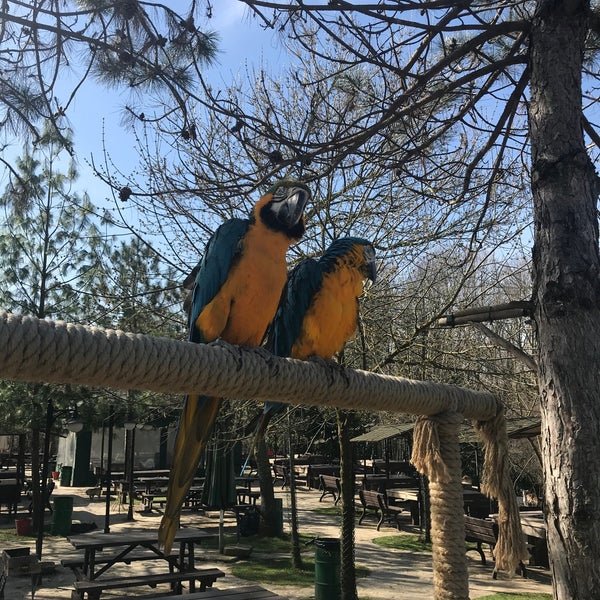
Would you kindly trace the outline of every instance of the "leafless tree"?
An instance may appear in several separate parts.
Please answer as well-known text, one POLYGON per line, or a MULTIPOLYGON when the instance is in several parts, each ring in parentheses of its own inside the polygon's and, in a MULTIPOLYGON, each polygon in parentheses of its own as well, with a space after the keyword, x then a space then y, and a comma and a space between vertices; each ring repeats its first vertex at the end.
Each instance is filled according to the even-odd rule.
MULTIPOLYGON (((194 91, 200 69, 215 56, 216 38, 214 33, 201 31, 196 23, 200 10, 195 1, 188 2, 188 12, 182 16, 162 3, 133 0, 80 0, 71 2, 4 0, 0 7, 0 98, 0 133, 5 138, 23 134, 36 142, 41 136, 40 124, 50 122, 58 133, 67 127, 70 108, 81 87, 92 77, 108 86, 128 89, 131 95, 124 109, 126 119, 143 120, 160 120, 164 115, 156 112, 157 99, 166 96, 170 98, 171 110, 178 110, 185 123, 186 101, 189 94, 194 91)), ((73 148, 66 137, 62 140, 68 148, 73 148)), ((8 169, 11 163, 2 161, 8 169)))
MULTIPOLYGON (((598 222, 597 204, 598 180, 594 167, 600 139, 594 124, 598 98, 598 76, 594 64, 598 39, 598 16, 592 4, 583 0, 564 3, 551 0, 471 3, 393 1, 368 3, 243 0, 265 27, 278 29, 291 46, 318 54, 352 74, 368 65, 378 70, 385 96, 370 95, 362 119, 349 121, 326 143, 292 139, 271 126, 269 135, 278 140, 282 152, 300 152, 317 164, 337 166, 339 157, 358 156, 409 172, 428 144, 450 135, 447 151, 427 167, 421 182, 434 181, 432 197, 458 205, 472 200, 475 173, 484 174, 482 217, 503 201, 494 191, 508 168, 516 168, 531 185, 534 226, 533 277, 534 324, 538 343, 538 377, 543 421, 542 430, 548 537, 556 598, 592 597, 600 582, 600 465, 588 458, 598 453, 600 418, 598 357, 600 333, 598 222), (380 143, 396 125, 416 115, 411 126, 428 134, 414 140, 404 139, 395 152, 382 155, 380 143), (475 151, 464 157, 465 142, 475 151)), ((328 82, 318 81, 312 87, 323 87, 328 82)))
MULTIPOLYGON (((110 80, 130 82, 134 91, 144 83, 161 83, 173 95, 156 123, 173 152, 162 163, 148 162, 150 177, 146 193, 106 172, 119 196, 158 217, 155 206, 166 206, 176 220, 148 219, 159 234, 169 227, 170 253, 198 246, 222 217, 245 208, 265 182, 282 175, 294 175, 313 183, 318 201, 310 218, 311 234, 298 252, 316 253, 327 239, 348 231, 372 237, 387 262, 396 257, 388 274, 390 288, 401 291, 402 274, 410 264, 426 270, 428 256, 443 255, 455 233, 454 254, 444 254, 467 277, 490 249, 520 236, 512 216, 527 226, 529 219, 518 210, 530 199, 533 218, 533 322, 537 340, 548 533, 555 594, 559 598, 592 597, 600 582, 600 464, 588 458, 598 453, 600 418, 598 357, 600 333, 597 177, 593 166, 600 144, 596 126, 598 77, 594 64, 598 39, 598 16, 590 1, 554 2, 549 0, 470 3, 399 0, 368 2, 277 0, 242 0, 263 27, 277 30, 297 61, 285 85, 258 71, 249 99, 245 85, 223 90, 204 84, 198 61, 172 62, 178 44, 204 58, 213 38, 200 33, 189 19, 162 12, 164 19, 138 18, 143 3, 85 2, 83 11, 56 14, 56 4, 40 0, 33 3, 6 1, 0 11, 4 127, 11 131, 18 120, 35 136, 34 122, 38 116, 54 117, 59 129, 71 96, 60 102, 53 93, 58 73, 68 61, 67 48, 80 44, 110 80), (175 165, 188 182, 179 190, 170 174, 159 186, 155 173, 175 165), (204 162, 177 161, 183 143, 200 148, 204 162), (384 231, 426 231, 420 243, 384 231), (305 109, 293 114, 284 106, 297 106, 296 97, 306 101, 305 109), (231 135, 208 136, 204 127, 231 135), (190 74, 200 87, 185 83, 190 74)), ((403 349, 397 334, 378 364, 390 366, 403 349)), ((150 125, 137 103, 130 104, 131 123, 150 125)), ((460 297, 460 288, 448 287, 444 310, 460 297)))

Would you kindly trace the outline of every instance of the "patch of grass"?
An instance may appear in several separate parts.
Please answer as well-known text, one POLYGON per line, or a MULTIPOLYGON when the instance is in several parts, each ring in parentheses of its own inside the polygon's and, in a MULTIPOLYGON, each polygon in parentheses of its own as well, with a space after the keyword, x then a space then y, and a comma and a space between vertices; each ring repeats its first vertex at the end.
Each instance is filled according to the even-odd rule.
POLYGON ((399 535, 383 536, 372 540, 373 543, 382 547, 409 551, 414 552, 431 552, 432 548, 431 543, 427 543, 421 540, 418 535, 404 534, 399 535))
POLYGON ((325 506, 321 507, 316 507, 310 511, 320 515, 328 516, 332 516, 339 517, 341 513, 341 509, 336 506, 325 506))
POLYGON ((498 593, 483 597, 478 600, 552 600, 552 595, 544 593, 525 593, 498 593))
MULTIPOLYGON (((239 543, 236 534, 226 534, 224 537, 225 541, 225 545, 241 545, 254 547, 252 552, 273 554, 284 553, 291 553, 291 537, 287 534, 282 537, 266 537, 255 535, 254 536, 240 537, 239 543)), ((306 543, 312 540, 316 536, 313 534, 300 534, 300 544, 302 552, 310 551, 311 546, 306 547, 306 543)), ((203 547, 213 549, 218 548, 218 538, 212 538, 203 542, 203 547)))
MULTIPOLYGON (((269 537, 251 536, 240 539, 240 543, 244 545, 248 545, 252 546, 255 552, 264 553, 291 553, 291 536, 287 534, 282 537, 269 537)), ((299 535, 301 551, 311 550, 309 545, 307 548, 306 544, 314 539, 315 535, 311 534, 302 533, 299 535)))
POLYGON ((302 569, 296 569, 292 568, 291 559, 261 560, 257 559, 238 563, 232 566, 232 574, 239 578, 260 583, 272 583, 276 582, 279 585, 309 586, 314 584, 314 560, 303 560, 303 565, 302 569))
MULTIPOLYGON (((275 583, 278 585, 287 585, 305 587, 314 585, 314 576, 315 566, 314 559, 310 558, 303 558, 303 565, 301 569, 295 569, 292 567, 291 558, 271 560, 257 559, 252 559, 232 565, 232 574, 239 578, 260 583, 275 583)), ((356 576, 360 578, 368 576, 369 572, 368 568, 356 565, 356 576)))
POLYGON ((0 529, 0 542, 15 542, 19 540, 19 538, 29 539, 34 536, 16 536, 16 529, 0 529))

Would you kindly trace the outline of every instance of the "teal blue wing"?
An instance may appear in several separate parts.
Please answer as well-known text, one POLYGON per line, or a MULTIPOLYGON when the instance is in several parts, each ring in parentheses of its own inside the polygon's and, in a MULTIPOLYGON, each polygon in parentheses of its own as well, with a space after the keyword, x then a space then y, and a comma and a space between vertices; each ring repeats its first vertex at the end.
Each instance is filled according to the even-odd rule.
MULTIPOLYGON (((220 408, 221 399, 207 396, 189 395, 185 399, 177 430, 173 453, 173 459, 167 494, 167 501, 159 530, 159 543, 169 552, 179 525, 181 508, 195 475, 199 461, 209 439, 220 408)), ((214 233, 207 244, 204 255, 184 284, 188 288, 195 273, 192 297, 189 310, 190 340, 197 343, 206 341, 195 323, 205 306, 212 301, 225 281, 241 249, 241 241, 245 236, 249 226, 249 220, 233 219, 222 224, 214 233)))
POLYGON ((293 345, 299 338, 304 317, 310 306, 316 293, 321 289, 323 278, 322 268, 318 261, 309 258, 302 261, 291 271, 283 291, 280 303, 270 329, 267 346, 272 353, 278 356, 290 356, 293 345))
POLYGON ((240 243, 248 231, 249 220, 236 218, 227 221, 220 226, 212 236, 207 244, 205 252, 201 260, 195 269, 196 274, 189 315, 190 341, 201 343, 205 342, 202 332, 195 325, 196 320, 204 308, 215 296, 225 281, 232 265, 240 249, 240 243))

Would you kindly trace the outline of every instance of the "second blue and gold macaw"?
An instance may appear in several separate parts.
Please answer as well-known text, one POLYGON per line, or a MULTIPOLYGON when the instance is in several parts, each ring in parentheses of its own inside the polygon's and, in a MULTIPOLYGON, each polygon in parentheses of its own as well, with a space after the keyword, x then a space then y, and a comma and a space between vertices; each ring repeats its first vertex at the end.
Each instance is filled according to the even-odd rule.
MULTIPOLYGON (((219 227, 208 242, 204 255, 197 268, 189 313, 190 342, 205 343, 220 339, 232 344, 251 346, 257 346, 262 342, 267 328, 275 313, 287 277, 286 253, 290 245, 301 238, 305 230, 303 212, 310 197, 307 187, 299 182, 282 180, 270 188, 255 205, 249 219, 231 219, 219 227)), ((202 453, 211 434, 222 399, 203 396, 186 396, 178 427, 164 513, 159 530, 159 544, 169 553, 179 524, 181 507, 194 477, 202 453)))
MULTIPOLYGON (((363 282, 367 279, 374 281, 376 276, 375 251, 370 241, 355 237, 335 239, 319 260, 305 259, 291 271, 269 334, 268 347, 275 355, 305 360, 313 356, 328 360, 340 351, 356 330, 358 319, 358 299, 363 291, 363 282)), ((249 424, 248 429, 254 429, 254 446, 258 437, 262 436, 271 418, 285 409, 288 405, 268 402, 256 420, 249 424)))

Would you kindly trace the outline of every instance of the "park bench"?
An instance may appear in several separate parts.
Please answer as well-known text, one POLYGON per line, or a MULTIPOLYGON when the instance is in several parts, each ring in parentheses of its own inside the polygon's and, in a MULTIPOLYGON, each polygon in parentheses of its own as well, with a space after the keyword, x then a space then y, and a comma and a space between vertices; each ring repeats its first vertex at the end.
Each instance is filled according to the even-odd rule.
POLYGON ((341 497, 341 491, 340 478, 335 476, 320 474, 319 476, 320 484, 320 488, 322 492, 321 496, 318 501, 322 501, 324 497, 328 495, 332 495, 334 500, 334 505, 337 505, 341 497))
POLYGON ((309 464, 306 468, 306 485, 308 489, 319 488, 321 483, 319 477, 321 474, 326 475, 340 477, 340 469, 339 465, 327 464, 309 464))
MULTIPOLYGON (((486 558, 482 546, 484 544, 488 544, 492 553, 497 541, 498 535, 498 524, 494 521, 489 519, 473 517, 466 515, 464 516, 465 524, 465 541, 468 543, 476 543, 476 547, 468 547, 467 552, 473 550, 478 552, 481 558, 481 564, 486 565, 486 558)), ((521 562, 519 565, 523 578, 527 578, 527 573, 525 565, 521 562)), ((492 575, 493 579, 497 579, 497 572, 495 568, 492 575)))
POLYGON ((283 465, 274 463, 276 464, 271 465, 273 466, 274 479, 273 480, 274 485, 278 478, 282 478, 282 483, 281 487, 284 488, 288 483, 288 468, 283 465))
POLYGON ((200 582, 200 591, 204 591, 214 583, 219 577, 223 577, 226 573, 216 568, 193 570, 179 572, 172 572, 157 574, 150 574, 138 576, 130 576, 91 580, 81 580, 74 583, 74 592, 71 599, 84 599, 86 594, 89 600, 98 600, 104 590, 121 590, 127 588, 145 586, 155 587, 160 584, 170 584, 175 593, 181 594, 183 582, 188 581, 191 589, 194 582, 200 582))
POLYGON ((399 517, 404 511, 402 507, 388 504, 387 497, 381 492, 359 489, 359 496, 363 511, 359 519, 358 524, 360 525, 367 514, 372 510, 379 519, 376 528, 378 532, 385 519, 391 520, 393 518, 396 524, 396 528, 400 529, 399 517))

